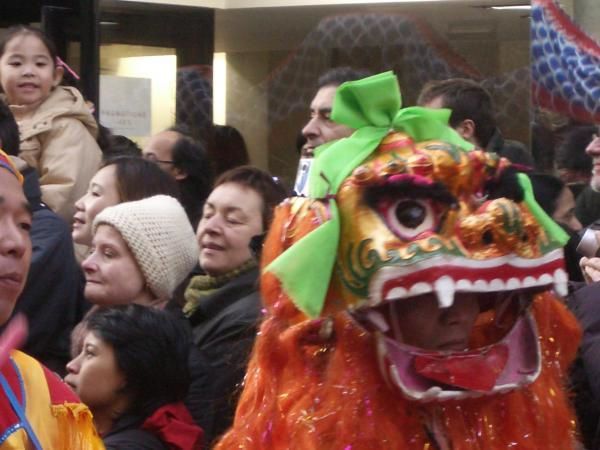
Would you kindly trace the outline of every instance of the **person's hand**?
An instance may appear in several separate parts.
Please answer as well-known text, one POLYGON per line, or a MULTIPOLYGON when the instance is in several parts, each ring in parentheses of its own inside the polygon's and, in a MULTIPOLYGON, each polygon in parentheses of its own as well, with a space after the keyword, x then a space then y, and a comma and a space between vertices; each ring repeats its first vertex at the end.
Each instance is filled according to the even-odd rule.
POLYGON ((580 261, 580 267, 585 279, 587 284, 589 284, 600 281, 600 257, 594 257, 590 258, 586 257, 582 257, 580 261))
POLYGON ((27 321, 24 315, 18 314, 9 322, 4 331, 0 337, 0 368, 2 368, 9 358, 11 351, 17 348, 24 343, 28 333, 28 328, 27 321))

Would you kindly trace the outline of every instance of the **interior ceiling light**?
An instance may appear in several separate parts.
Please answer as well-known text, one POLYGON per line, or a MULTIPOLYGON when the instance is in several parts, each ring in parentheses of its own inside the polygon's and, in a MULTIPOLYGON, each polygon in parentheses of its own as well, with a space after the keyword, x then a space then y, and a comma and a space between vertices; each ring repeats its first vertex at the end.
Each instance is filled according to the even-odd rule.
POLYGON ((531 9, 531 5, 507 5, 503 6, 491 6, 487 8, 489 8, 495 10, 529 10, 531 9))

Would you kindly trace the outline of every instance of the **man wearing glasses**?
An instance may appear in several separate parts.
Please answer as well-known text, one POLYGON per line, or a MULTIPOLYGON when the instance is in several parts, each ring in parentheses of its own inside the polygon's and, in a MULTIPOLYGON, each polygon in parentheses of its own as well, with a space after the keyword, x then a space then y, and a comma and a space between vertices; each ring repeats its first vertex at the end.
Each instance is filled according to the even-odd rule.
POLYGON ((201 143, 193 139, 187 131, 180 127, 171 127, 152 136, 142 150, 143 157, 158 164, 160 168, 171 175, 178 183, 180 191, 180 200, 193 227, 197 226, 202 210, 204 202, 210 192, 213 175, 212 168, 205 149, 201 143))

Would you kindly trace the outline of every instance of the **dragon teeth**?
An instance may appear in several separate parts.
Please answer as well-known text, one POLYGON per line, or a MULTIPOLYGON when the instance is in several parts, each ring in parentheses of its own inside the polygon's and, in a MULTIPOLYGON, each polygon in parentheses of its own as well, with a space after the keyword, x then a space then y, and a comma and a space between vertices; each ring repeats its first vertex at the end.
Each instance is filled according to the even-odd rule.
POLYGON ((456 282, 456 290, 465 291, 471 291, 473 286, 472 282, 470 280, 462 279, 456 282))
MULTIPOLYGON (((513 277, 505 281, 499 278, 489 281, 481 279, 477 280, 473 280, 461 279, 457 281, 446 275, 439 278, 432 284, 425 282, 419 282, 410 287, 395 287, 388 292, 383 300, 390 301, 426 294, 433 292, 437 295, 438 303, 441 308, 446 308, 452 306, 456 292, 498 292, 509 291, 526 288, 540 287, 553 285, 554 291, 560 296, 566 296, 568 292, 568 274, 562 269, 557 269, 553 275, 547 274, 543 274, 538 278, 528 276, 523 279, 513 277)), ((375 304, 379 304, 378 300, 375 304)))
POLYGON ((367 316, 369 320, 377 329, 383 333, 385 333, 389 330, 389 326, 383 314, 375 310, 368 310, 367 316))
POLYGON ((521 283, 518 279, 513 277, 514 278, 510 278, 506 283, 506 289, 509 290, 515 290, 521 287, 521 283))
POLYGON ((489 290, 487 281, 485 280, 479 279, 481 280, 476 280, 473 285, 474 287, 474 289, 473 290, 477 292, 486 292, 489 290))
POLYGON ((533 287, 537 286, 537 281, 534 277, 530 276, 527 276, 522 282, 522 287, 526 288, 533 287))
POLYGON ((568 295, 568 276, 566 272, 562 269, 557 269, 554 273, 554 290, 559 296, 564 297, 568 295))
POLYGON ((434 285, 434 289, 438 299, 438 304, 440 308, 446 308, 451 307, 454 301, 455 287, 454 280, 448 276, 443 276, 436 281, 434 285))
POLYGON ((502 291, 506 290, 506 286, 503 280, 499 279, 493 279, 489 284, 489 290, 494 291, 502 291))
POLYGON ((395 299, 404 298, 406 297, 408 293, 407 289, 406 289, 402 287, 396 287, 389 291, 387 295, 386 296, 385 300, 391 300, 395 299))
POLYGON ((426 294, 432 292, 432 286, 428 283, 422 282, 418 282, 411 287, 409 291, 410 296, 416 296, 426 294))
POLYGON ((566 297, 568 294, 568 284, 566 283, 554 283, 554 290, 558 296, 562 297, 566 297))
POLYGON ((544 274, 539 278, 538 283, 539 284, 543 285, 545 284, 549 284, 553 283, 554 279, 553 276, 552 276, 548 274, 544 274))

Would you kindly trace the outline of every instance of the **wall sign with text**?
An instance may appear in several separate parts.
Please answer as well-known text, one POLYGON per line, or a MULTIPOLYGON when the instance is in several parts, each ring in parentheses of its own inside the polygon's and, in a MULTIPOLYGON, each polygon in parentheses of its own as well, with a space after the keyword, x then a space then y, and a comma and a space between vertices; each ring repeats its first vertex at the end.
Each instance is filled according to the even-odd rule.
POLYGON ((113 133, 128 136, 147 136, 151 134, 151 79, 102 75, 100 79, 100 123, 110 129, 113 133))

